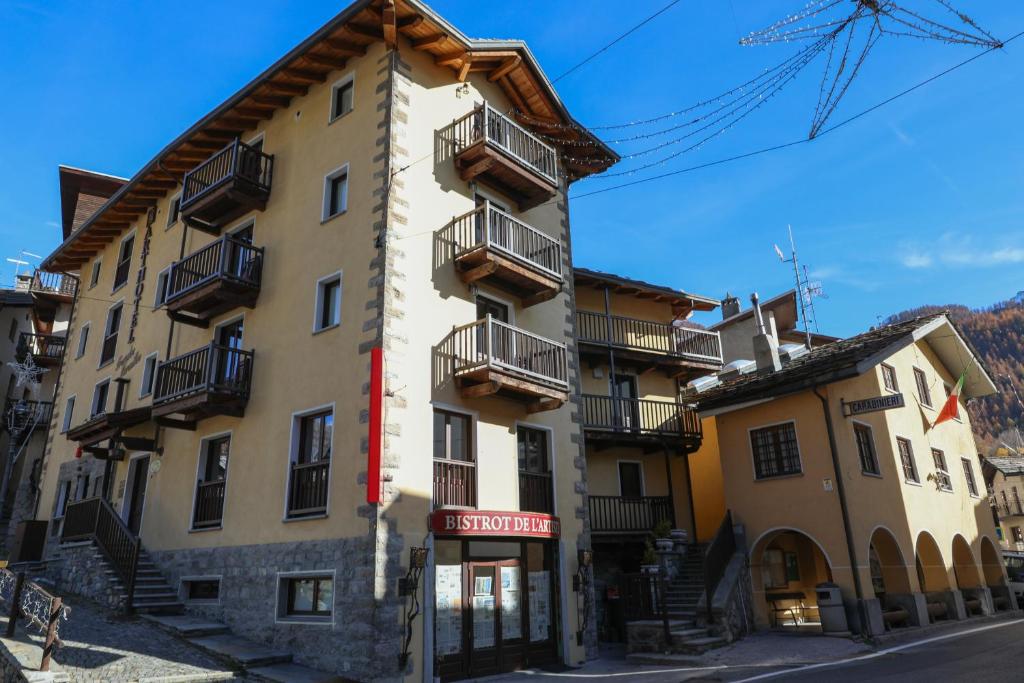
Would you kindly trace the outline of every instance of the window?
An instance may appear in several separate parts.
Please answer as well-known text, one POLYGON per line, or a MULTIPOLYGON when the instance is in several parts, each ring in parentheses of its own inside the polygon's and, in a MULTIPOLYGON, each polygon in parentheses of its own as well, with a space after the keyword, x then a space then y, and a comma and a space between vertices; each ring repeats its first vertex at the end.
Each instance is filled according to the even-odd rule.
POLYGON ((643 475, 641 463, 635 462, 625 462, 619 461, 618 468, 620 496, 624 498, 643 498, 643 475))
POLYGON ((181 196, 176 194, 171 200, 168 211, 168 215, 166 224, 166 228, 170 228, 178 221, 180 213, 180 204, 181 196))
POLYGON ((122 286, 127 283, 130 271, 131 261, 135 238, 134 234, 125 238, 121 243, 119 253, 118 261, 115 273, 113 288, 115 291, 122 286))
POLYGON ((752 430, 750 434, 756 480, 802 473, 795 426, 793 422, 783 424, 752 430))
POLYGON ((331 107, 331 111, 330 122, 352 111, 354 107, 354 77, 350 75, 334 84, 332 88, 331 107))
POLYGON ((887 390, 894 392, 898 392, 898 386, 895 369, 891 366, 884 363, 880 365, 884 385, 887 390))
MULTIPOLYGON (((953 417, 958 421, 961 421, 959 399, 955 403, 955 412, 953 417)), ((948 384, 944 384, 945 397, 949 399, 952 393, 952 387, 948 384)))
POLYGON ((1011 527, 1011 532, 1014 542, 1019 544, 1024 542, 1024 535, 1020 526, 1011 527))
POLYGON ((220 579, 188 579, 182 581, 184 597, 188 602, 215 602, 219 600, 219 595, 220 579))
POLYGON ((158 358, 158 354, 155 352, 146 357, 143 362, 142 375, 140 386, 140 397, 144 397, 152 394, 154 383, 158 358))
POLYGON ((86 474, 87 475, 80 475, 77 480, 75 495, 75 500, 78 501, 82 500, 87 497, 89 492, 90 476, 86 474))
POLYGON ((968 458, 962 458, 962 465, 965 477, 966 484, 970 495, 974 497, 978 497, 978 490, 971 463, 968 458))
POLYGON ((327 508, 327 501, 333 430, 333 409, 312 413, 296 418, 297 440, 291 465, 287 517, 301 517, 326 514, 327 508))
POLYGON ((919 483, 919 478, 917 472, 911 445, 909 441, 903 438, 897 438, 897 444, 905 480, 909 482, 919 483))
POLYGON ((920 402, 924 405, 930 407, 932 406, 932 402, 927 380, 925 373, 921 370, 917 368, 913 368, 914 376, 920 402))
POLYGON ((858 423, 854 423, 854 430, 862 472, 867 474, 880 475, 879 465, 873 441, 872 431, 870 427, 866 425, 858 423))
POLYGON ((159 308, 165 304, 167 293, 167 289, 171 267, 169 266, 158 273, 155 293, 154 308, 159 308))
POLYGON ((305 416, 301 418, 300 436, 298 456, 297 460, 301 463, 316 463, 330 460, 333 425, 333 411, 328 410, 323 412, 305 416))
POLYGON ((64 518, 69 501, 70 502, 72 482, 69 480, 62 483, 58 484, 58 493, 56 501, 54 518, 64 518))
POLYGON ((116 351, 117 338, 123 310, 123 303, 118 303, 108 311, 100 360, 100 366, 110 362, 114 359, 116 351))
POLYGON ((224 498, 226 491, 226 479, 230 450, 230 435, 207 439, 203 443, 197 482, 192 529, 219 528, 222 522, 224 498))
POLYGON ((553 506, 548 441, 548 431, 525 427, 518 427, 517 434, 519 481, 519 510, 552 514, 553 506))
POLYGON ((76 359, 82 357, 86 352, 89 333, 91 325, 90 323, 85 323, 82 327, 79 334, 79 340, 76 352, 76 359))
POLYGON ((90 289, 98 284, 101 272, 102 262, 99 258, 93 264, 91 272, 90 281, 90 289))
POLYGON ((346 211, 347 206, 348 184, 348 167, 347 165, 327 175, 325 180, 323 214, 322 218, 324 221, 346 211))
POLYGON ((283 579, 283 589, 286 599, 283 617, 331 617, 333 610, 333 577, 329 575, 321 576, 289 577, 283 579))
POLYGON ((934 466, 936 470, 936 477, 937 483, 940 489, 946 491, 952 491, 952 485, 943 451, 936 449, 932 449, 932 454, 934 466))
POLYGON ((317 285, 315 321, 314 332, 319 331, 340 325, 341 316, 341 273, 320 280, 317 285))
POLYGON ((67 432, 71 427, 76 397, 75 396, 71 396, 66 399, 62 425, 61 433, 67 432))
POLYGON ((471 416, 435 408, 433 420, 433 461, 434 503, 436 507, 451 506, 472 508, 476 506, 476 477, 472 446, 472 420, 471 416))
POLYGON ((12 318, 10 327, 9 332, 9 341, 14 342, 16 338, 18 330, 18 321, 16 317, 12 318))
POLYGON ((106 379, 97 384, 94 389, 93 401, 90 419, 105 412, 109 393, 110 380, 106 379))

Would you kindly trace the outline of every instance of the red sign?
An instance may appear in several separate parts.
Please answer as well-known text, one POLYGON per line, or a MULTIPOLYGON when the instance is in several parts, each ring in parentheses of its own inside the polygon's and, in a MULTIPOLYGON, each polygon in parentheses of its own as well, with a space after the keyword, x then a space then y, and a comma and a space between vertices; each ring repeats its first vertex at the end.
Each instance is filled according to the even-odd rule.
POLYGON ((555 539, 560 537, 560 521, 558 517, 541 513, 465 510, 438 510, 432 513, 430 520, 430 528, 436 535, 461 536, 520 537, 555 539))

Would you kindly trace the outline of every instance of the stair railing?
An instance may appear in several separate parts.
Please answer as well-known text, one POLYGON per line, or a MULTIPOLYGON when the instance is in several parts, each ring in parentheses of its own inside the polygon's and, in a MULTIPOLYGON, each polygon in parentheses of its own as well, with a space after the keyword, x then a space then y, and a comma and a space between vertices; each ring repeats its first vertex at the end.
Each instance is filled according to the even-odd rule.
POLYGON ((123 582, 126 590, 125 613, 131 614, 133 607, 136 578, 141 548, 141 541, 127 526, 106 500, 97 497, 76 502, 68 505, 65 515, 61 538, 62 542, 92 539, 123 582))
POLYGON ((736 550, 736 541, 731 514, 731 511, 727 510, 724 518, 715 536, 708 546, 703 559, 703 567, 707 616, 709 623, 713 620, 713 600, 715 591, 722 577, 729 562, 736 550))

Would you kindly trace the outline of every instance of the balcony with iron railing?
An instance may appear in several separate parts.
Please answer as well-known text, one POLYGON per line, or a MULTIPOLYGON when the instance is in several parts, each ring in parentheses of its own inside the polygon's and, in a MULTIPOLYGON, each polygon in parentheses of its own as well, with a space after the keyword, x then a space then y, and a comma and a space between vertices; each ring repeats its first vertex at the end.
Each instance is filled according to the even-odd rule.
POLYGON ((319 460, 307 463, 293 462, 291 466, 287 516, 291 518, 315 516, 326 514, 327 507, 330 465, 330 460, 319 460))
POLYGON ((198 420, 217 415, 242 416, 250 395, 254 352, 211 343, 205 346, 160 363, 157 368, 153 396, 152 415, 156 422, 165 426, 193 429, 198 420), (176 414, 181 418, 169 417, 176 414))
POLYGON ((36 365, 49 367, 56 365, 61 362, 66 344, 66 338, 60 335, 42 334, 24 332, 20 334, 16 352, 16 356, 19 361, 23 361, 30 353, 36 365))
POLYGON ((180 215, 189 224, 214 234, 218 233, 221 227, 253 210, 263 210, 270 195, 274 157, 236 139, 184 176, 180 205, 180 215))
POLYGON ((568 400, 569 389, 566 348, 564 344, 547 339, 500 321, 489 315, 483 319, 454 329, 443 348, 447 348, 453 362, 454 379, 460 386, 464 398, 498 395, 527 402, 529 413, 558 408, 568 400))
POLYGON ((664 520, 673 521, 673 510, 672 501, 669 496, 651 496, 635 497, 592 495, 588 498, 592 533, 607 533, 648 534, 659 523, 664 520))
POLYGON ((476 468, 474 462, 439 458, 433 460, 433 503, 436 508, 446 507, 467 508, 475 508, 477 503, 476 468))
POLYGON ((510 119, 484 103, 454 122, 442 131, 441 140, 451 145, 451 153, 461 178, 467 181, 480 180, 511 197, 524 209, 537 205, 554 197, 558 189, 557 155, 555 149, 510 119))
POLYGON ((721 336, 716 332, 639 319, 580 310, 576 313, 577 335, 581 355, 600 361, 607 358, 609 350, 614 350, 617 358, 639 365, 663 370, 670 376, 676 377, 718 371, 722 364, 721 336))
POLYGON ((224 502, 226 486, 224 479, 212 481, 202 481, 198 482, 195 495, 195 508, 193 520, 193 529, 208 529, 220 527, 222 523, 224 502))
POLYGON ((563 282, 562 271, 562 251, 559 241, 521 221, 486 201, 482 205, 452 221, 442 232, 442 238, 451 245, 454 251, 454 264, 463 282, 473 284, 480 282, 492 285, 520 297, 525 307, 551 299, 559 293, 563 282))
POLYGON ((200 327, 207 327, 211 318, 241 306, 253 308, 260 290, 264 250, 228 233, 171 265, 167 278, 164 303, 169 315, 175 320, 200 327))
POLYGON ((660 445, 671 450, 692 451, 698 449, 702 440, 702 428, 699 416, 691 406, 675 401, 640 399, 588 394, 582 394, 582 406, 583 425, 588 442, 601 442, 607 445, 642 446, 660 445))

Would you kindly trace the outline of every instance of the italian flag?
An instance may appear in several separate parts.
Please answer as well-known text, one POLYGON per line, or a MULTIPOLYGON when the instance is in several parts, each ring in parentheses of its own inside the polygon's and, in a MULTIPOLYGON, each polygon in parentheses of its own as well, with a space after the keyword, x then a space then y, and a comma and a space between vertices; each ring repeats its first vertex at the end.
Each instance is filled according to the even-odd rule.
POLYGON ((965 382, 967 371, 965 368, 958 381, 950 393, 946 401, 932 427, 934 427, 959 415, 959 398, 965 382))

